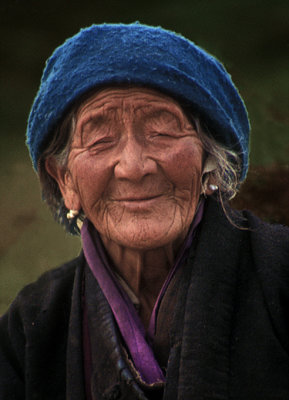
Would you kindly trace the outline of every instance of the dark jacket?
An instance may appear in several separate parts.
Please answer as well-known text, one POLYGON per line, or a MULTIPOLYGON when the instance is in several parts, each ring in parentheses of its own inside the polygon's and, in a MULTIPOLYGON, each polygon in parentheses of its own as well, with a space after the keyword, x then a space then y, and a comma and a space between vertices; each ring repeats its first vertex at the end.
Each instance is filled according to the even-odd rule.
MULTIPOLYGON (((172 326, 170 332, 170 351, 163 399, 184 399, 285 400, 289 398, 289 228, 264 223, 247 212, 238 215, 246 218, 237 223, 248 226, 246 230, 234 227, 228 220, 216 202, 212 200, 208 204, 196 239, 194 248, 183 271, 181 284, 178 290, 172 326)), ((82 286, 85 261, 82 255, 73 261, 45 274, 35 283, 24 288, 1 320, 0 327, 0 399, 85 400, 82 341, 82 286)), ((138 383, 122 349, 118 331, 107 303, 96 281, 92 289, 95 296, 93 328, 95 341, 93 352, 97 355, 93 370, 92 390, 95 399, 146 399, 147 393, 138 383)))

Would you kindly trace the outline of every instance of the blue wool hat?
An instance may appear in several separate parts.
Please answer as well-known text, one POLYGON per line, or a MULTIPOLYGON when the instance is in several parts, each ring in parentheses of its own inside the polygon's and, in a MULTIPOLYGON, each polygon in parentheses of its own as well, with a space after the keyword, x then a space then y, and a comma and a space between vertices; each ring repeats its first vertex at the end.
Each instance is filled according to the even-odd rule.
POLYGON ((27 142, 34 167, 37 171, 37 163, 53 130, 76 99, 92 88, 105 85, 125 83, 148 86, 157 89, 191 105, 192 109, 199 113, 210 129, 216 140, 235 150, 240 154, 242 162, 242 179, 245 178, 248 167, 249 122, 245 106, 229 75, 219 61, 192 42, 175 33, 161 28, 132 23, 133 24, 109 24, 93 25, 82 30, 59 46, 47 61, 43 74, 39 90, 33 103, 29 118, 27 132, 27 142))

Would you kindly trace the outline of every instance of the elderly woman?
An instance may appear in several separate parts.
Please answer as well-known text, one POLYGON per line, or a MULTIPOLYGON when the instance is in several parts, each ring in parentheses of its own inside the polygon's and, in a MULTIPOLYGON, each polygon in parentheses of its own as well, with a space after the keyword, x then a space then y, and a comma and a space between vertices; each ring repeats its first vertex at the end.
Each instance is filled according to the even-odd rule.
POLYGON ((34 166, 39 175, 44 197, 55 216, 70 232, 81 235, 83 251, 78 258, 44 275, 35 283, 23 289, 1 320, 1 364, 0 395, 1 399, 222 399, 289 399, 289 338, 288 334, 289 276, 288 228, 265 224, 248 212, 232 212, 225 202, 234 196, 247 171, 249 123, 244 105, 228 74, 218 61, 193 43, 173 32, 137 24, 94 25, 81 31, 58 48, 48 61, 29 119, 27 141, 34 166))

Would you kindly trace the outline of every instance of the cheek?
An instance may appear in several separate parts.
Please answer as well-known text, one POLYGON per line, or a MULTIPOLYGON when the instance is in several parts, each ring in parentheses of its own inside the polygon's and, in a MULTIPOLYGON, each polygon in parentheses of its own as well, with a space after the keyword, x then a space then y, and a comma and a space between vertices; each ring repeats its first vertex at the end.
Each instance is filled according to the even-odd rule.
POLYGON ((172 152, 167 153, 162 159, 161 165, 163 166, 164 171, 169 179, 174 185, 178 189, 191 190, 195 190, 199 188, 201 184, 202 162, 202 151, 200 146, 192 145, 191 143, 187 143, 180 147, 182 148, 177 148, 172 152))
POLYGON ((80 200, 81 205, 84 211, 89 214, 92 207, 98 204, 105 192, 111 175, 111 170, 107 166, 105 169, 105 163, 97 162, 91 157, 81 157, 74 163, 74 167, 72 173, 74 178, 75 184, 76 189, 80 200))

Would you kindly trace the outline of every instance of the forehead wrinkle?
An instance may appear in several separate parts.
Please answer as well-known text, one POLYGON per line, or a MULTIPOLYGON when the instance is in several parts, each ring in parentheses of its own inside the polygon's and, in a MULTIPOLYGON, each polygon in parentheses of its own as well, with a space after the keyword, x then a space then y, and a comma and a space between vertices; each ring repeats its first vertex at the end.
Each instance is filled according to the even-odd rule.
POLYGON ((113 103, 113 101, 112 100, 108 100, 100 102, 100 101, 104 99, 97 99, 93 98, 89 103, 87 103, 80 108, 78 113, 77 117, 79 117, 88 113, 92 113, 96 115, 99 113, 100 113, 105 109, 113 108, 113 106, 111 107, 109 107, 110 102, 112 105, 113 103))
POLYGON ((162 93, 156 90, 148 88, 143 88, 136 87, 132 88, 107 88, 93 94, 84 104, 94 102, 95 98, 100 101, 105 98, 112 96, 115 98, 124 98, 134 96, 138 99, 143 100, 143 96, 146 95, 150 96, 152 100, 157 101, 163 100, 164 101, 169 101, 173 103, 178 104, 175 100, 168 95, 162 93))
POLYGON ((86 123, 90 118, 114 109, 117 111, 116 116, 124 121, 135 120, 136 114, 139 110, 143 110, 143 113, 166 111, 177 117, 181 120, 188 120, 180 105, 177 101, 164 94, 146 88, 122 89, 117 88, 115 89, 106 89, 96 94, 81 107, 76 120, 86 118, 81 122, 86 123))

